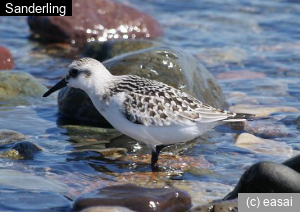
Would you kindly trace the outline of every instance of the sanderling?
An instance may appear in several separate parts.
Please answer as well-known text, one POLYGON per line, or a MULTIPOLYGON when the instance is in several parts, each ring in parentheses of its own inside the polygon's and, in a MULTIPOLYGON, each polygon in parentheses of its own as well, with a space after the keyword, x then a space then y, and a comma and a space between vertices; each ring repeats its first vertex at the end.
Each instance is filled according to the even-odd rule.
POLYGON ((193 139, 216 126, 225 122, 239 122, 244 121, 251 115, 245 114, 238 114, 227 111, 214 108, 202 102, 186 93, 160 82, 132 75, 128 75, 114 76, 97 60, 90 58, 84 58, 73 61, 68 67, 68 71, 64 79, 63 79, 43 95, 46 97, 52 93, 66 86, 80 89, 86 92, 91 99, 94 105, 106 120, 115 128, 124 134, 138 141, 144 142, 147 145, 152 148, 151 168, 155 170, 159 154, 162 148, 169 145, 181 142, 185 142, 193 139))

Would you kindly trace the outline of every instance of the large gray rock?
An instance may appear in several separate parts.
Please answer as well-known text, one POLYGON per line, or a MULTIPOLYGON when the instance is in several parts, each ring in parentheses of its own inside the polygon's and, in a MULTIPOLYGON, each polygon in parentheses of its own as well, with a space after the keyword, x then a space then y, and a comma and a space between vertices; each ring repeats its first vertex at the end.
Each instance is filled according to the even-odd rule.
POLYGON ((34 97, 38 96, 41 97, 46 90, 46 87, 39 83, 34 77, 27 73, 16 71, 1 71, 0 74, 0 101, 5 101, 18 98, 34 97))
MULTIPOLYGON (((103 63, 112 74, 117 75, 131 74, 163 82, 174 87, 182 90, 196 97, 200 100, 208 104, 218 108, 222 108, 226 105, 224 96, 220 87, 211 73, 196 60, 193 56, 171 48, 163 47, 156 47, 121 55, 108 60, 103 63)), ((102 124, 107 122, 104 119, 95 108, 89 98, 83 91, 67 87, 61 90, 59 94, 58 101, 59 111, 63 114, 77 119, 89 121, 102 124)))
POLYGON ((288 166, 266 161, 267 162, 261 162, 257 163, 252 166, 246 171, 245 171, 237 185, 233 191, 227 195, 224 199, 229 200, 234 199, 238 197, 238 193, 300 193, 300 174, 288 166))
POLYGON ((283 163, 282 164, 287 166, 291 168, 299 173, 300 173, 300 155, 297 155, 293 157, 283 163))

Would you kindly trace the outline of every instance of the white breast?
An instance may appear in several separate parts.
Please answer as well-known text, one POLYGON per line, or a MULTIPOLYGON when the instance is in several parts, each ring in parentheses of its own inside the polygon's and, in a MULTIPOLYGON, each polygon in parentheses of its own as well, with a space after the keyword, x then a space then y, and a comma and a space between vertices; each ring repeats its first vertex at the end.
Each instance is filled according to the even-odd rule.
POLYGON ((198 123, 194 125, 172 124, 167 126, 157 126, 153 125, 147 126, 140 124, 136 124, 129 121, 124 115, 121 110, 125 97, 124 93, 120 93, 111 97, 108 104, 96 97, 91 98, 93 103, 97 109, 106 119, 112 126, 124 134, 138 141, 146 143, 149 147, 153 148, 157 145, 165 145, 188 141, 200 135, 216 126, 216 123, 198 123))

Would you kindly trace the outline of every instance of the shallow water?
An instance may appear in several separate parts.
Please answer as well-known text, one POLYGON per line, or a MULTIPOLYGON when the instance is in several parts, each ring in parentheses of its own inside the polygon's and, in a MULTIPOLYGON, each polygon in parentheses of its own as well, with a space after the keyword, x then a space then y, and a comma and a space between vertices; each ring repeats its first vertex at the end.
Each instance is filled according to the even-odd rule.
MULTIPOLYGON (((135 154, 148 154, 147 149, 129 139, 124 139, 132 144, 132 150, 126 158, 103 159, 98 152, 87 152, 75 151, 81 148, 74 138, 77 134, 62 125, 58 118, 56 96, 49 99, 37 99, 21 104, 0 103, 0 129, 10 129, 25 134, 28 140, 38 145, 43 151, 36 154, 33 160, 18 160, 0 159, 0 210, 32 210, 32 205, 41 210, 64 210, 70 206, 71 200, 82 194, 107 185, 128 182, 151 187, 178 187, 186 190, 192 195, 194 205, 202 204, 214 199, 224 197, 233 187, 246 168, 253 163, 263 160, 281 162, 292 155, 279 148, 276 155, 267 154, 274 150, 269 145, 270 151, 254 152, 234 145, 234 133, 226 133, 221 129, 210 132, 185 147, 182 155, 173 159, 176 161, 181 159, 193 163, 195 168, 179 173, 169 170, 164 173, 152 174, 148 166, 149 156, 141 162, 134 157, 135 154)), ((230 105, 239 104, 250 104, 268 106, 290 106, 300 109, 300 72, 299 68, 300 58, 300 29, 299 25, 300 5, 297 1, 260 1, 230 0, 218 1, 180 0, 176 1, 160 0, 126 0, 127 3, 154 16, 164 26, 165 34, 161 41, 168 46, 180 48, 194 55, 216 76, 230 105)), ((71 59, 54 55, 41 45, 28 39, 30 34, 25 17, 0 17, 0 43, 8 47, 14 56, 16 65, 15 69, 30 73, 38 78, 46 85, 52 85, 64 74, 65 68, 71 59)), ((271 115, 270 123, 285 126, 291 136, 276 136, 271 139, 281 144, 286 143, 295 150, 295 155, 300 148, 299 136, 296 120, 299 114, 279 112, 271 115)), ((105 131, 103 137, 97 138, 99 149, 110 140, 118 137, 117 132, 105 131)), ((171 165, 169 157, 162 164, 171 165)), ((83 149, 91 148, 86 143, 83 149)), ((97 131, 92 135, 97 136, 97 131)))

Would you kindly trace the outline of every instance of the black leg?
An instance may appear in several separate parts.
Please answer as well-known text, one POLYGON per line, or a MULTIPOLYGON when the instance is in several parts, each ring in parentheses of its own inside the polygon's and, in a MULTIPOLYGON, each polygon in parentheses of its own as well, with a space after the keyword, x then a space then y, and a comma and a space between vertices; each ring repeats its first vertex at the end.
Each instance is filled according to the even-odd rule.
POLYGON ((159 145, 155 147, 155 152, 154 150, 152 151, 151 164, 152 171, 157 171, 158 166, 156 165, 157 163, 159 154, 161 150, 165 147, 167 146, 164 145, 159 145))

